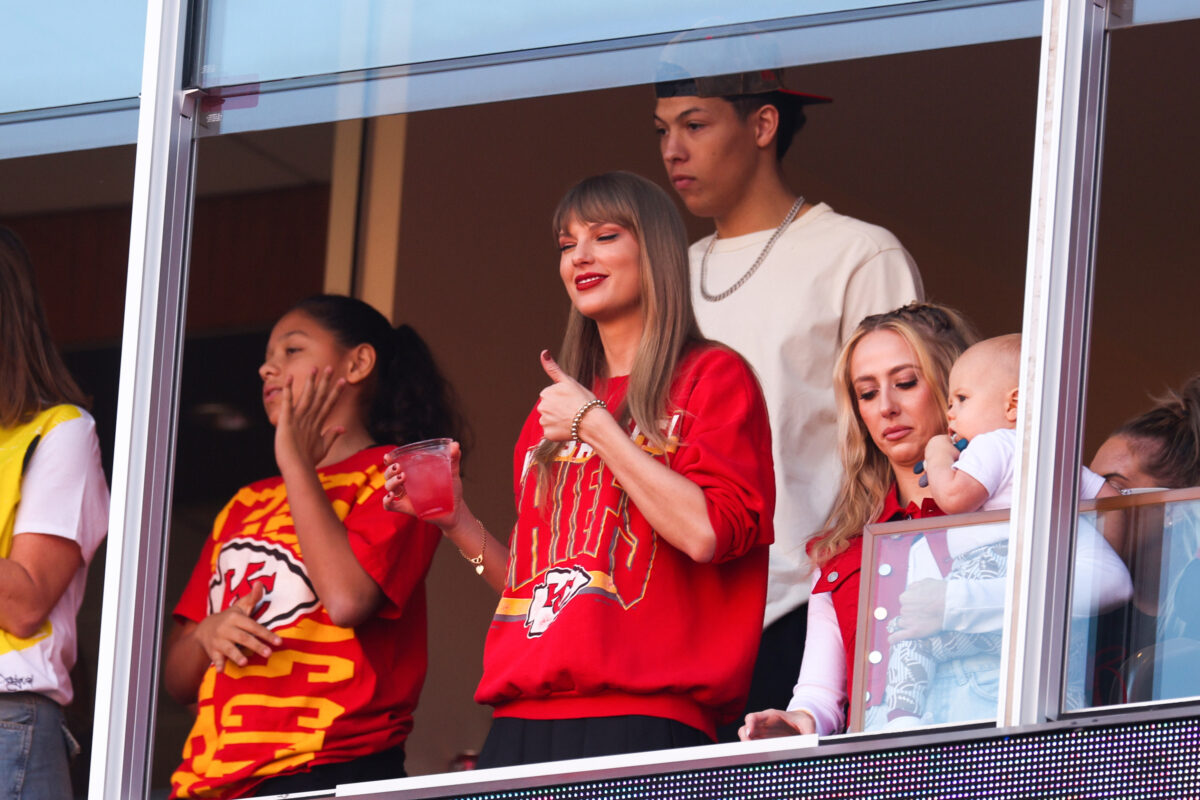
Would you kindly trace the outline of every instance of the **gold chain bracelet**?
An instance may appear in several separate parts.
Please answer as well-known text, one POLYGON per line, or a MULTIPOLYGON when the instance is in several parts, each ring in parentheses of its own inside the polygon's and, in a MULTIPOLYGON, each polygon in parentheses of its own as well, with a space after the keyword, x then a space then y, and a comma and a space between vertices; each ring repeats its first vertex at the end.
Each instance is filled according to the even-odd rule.
POLYGON ((462 557, 473 565, 477 575, 482 576, 485 570, 484 561, 484 557, 486 550, 487 530, 480 520, 476 517, 476 521, 480 528, 482 534, 481 539, 481 549, 479 555, 475 557, 469 557, 458 547, 458 551, 462 557))

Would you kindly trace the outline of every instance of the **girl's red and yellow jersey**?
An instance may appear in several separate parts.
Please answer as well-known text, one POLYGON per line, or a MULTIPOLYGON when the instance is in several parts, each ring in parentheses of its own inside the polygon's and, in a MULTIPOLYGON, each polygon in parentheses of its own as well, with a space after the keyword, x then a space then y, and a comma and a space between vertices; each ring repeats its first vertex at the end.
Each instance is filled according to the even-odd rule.
POLYGON ((201 621, 206 615, 222 611, 262 582, 266 593, 253 615, 284 640, 268 659, 252 654, 245 668, 229 662, 223 672, 208 669, 199 691, 196 722, 185 744, 182 763, 171 779, 174 797, 238 797, 247 795, 259 781, 275 775, 306 770, 318 764, 346 761, 401 745, 412 728, 412 714, 426 673, 426 607, 424 579, 440 536, 437 529, 410 516, 384 511, 383 447, 371 448, 318 472, 331 504, 344 525, 357 558, 387 597, 373 619, 353 629, 334 626, 312 588, 296 536, 282 479, 277 476, 242 488, 221 512, 174 614, 181 620, 201 621))
MULTIPOLYGON (((700 565, 662 539, 632 502, 610 470, 585 442, 565 443, 542 486, 531 454, 542 438, 536 408, 527 419, 515 452, 515 491, 519 518, 511 536, 507 583, 489 631, 477 701, 495 706, 495 716, 547 719, 639 714, 674 719, 713 735, 717 722, 732 718, 744 704, 762 627, 767 569, 767 547, 773 538, 774 479, 767 413, 757 381, 743 359, 723 347, 698 347, 681 362, 670 393, 671 415, 660 423, 669 443, 662 449, 653 448, 635 427, 629 434, 648 454, 702 487, 717 540, 714 562, 700 565)), ((613 378, 598 392, 611 408, 618 408, 628 385, 626 378, 613 378)))

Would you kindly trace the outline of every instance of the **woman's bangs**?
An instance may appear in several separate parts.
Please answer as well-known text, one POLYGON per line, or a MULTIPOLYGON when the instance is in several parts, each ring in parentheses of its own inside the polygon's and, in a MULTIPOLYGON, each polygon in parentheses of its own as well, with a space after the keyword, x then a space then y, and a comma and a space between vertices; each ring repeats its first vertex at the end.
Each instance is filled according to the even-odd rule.
POLYGON ((569 192, 560 203, 553 221, 553 234, 557 236, 565 232, 571 220, 584 224, 608 223, 615 224, 634 232, 638 229, 632 208, 608 186, 600 185, 598 181, 586 180, 569 192))

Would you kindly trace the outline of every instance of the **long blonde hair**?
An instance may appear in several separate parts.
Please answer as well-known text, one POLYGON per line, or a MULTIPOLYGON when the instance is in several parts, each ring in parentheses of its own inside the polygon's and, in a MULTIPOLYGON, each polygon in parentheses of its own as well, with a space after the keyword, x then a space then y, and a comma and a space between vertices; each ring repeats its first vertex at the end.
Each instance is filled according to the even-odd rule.
POLYGON ((860 534, 864 525, 876 519, 895 477, 891 464, 872 439, 859 413, 849 364, 857 345, 865 336, 878 331, 890 331, 900 336, 913 350, 922 378, 927 381, 938 409, 946 409, 949 372, 956 358, 978 338, 961 314, 951 308, 931 303, 912 303, 893 311, 865 318, 842 347, 834 371, 834 387, 838 412, 839 452, 843 468, 843 477, 833 508, 825 524, 825 531, 812 546, 811 557, 819 565, 845 549, 853 537, 860 534))
MULTIPOLYGON (((666 193, 651 181, 629 172, 612 172, 580 180, 561 200, 552 220, 552 234, 557 238, 571 222, 617 224, 633 233, 639 246, 641 306, 645 325, 633 362, 623 407, 611 411, 625 425, 632 419, 653 447, 667 444, 657 422, 668 409, 668 394, 678 363, 689 346, 703 341, 691 306, 686 231, 678 211, 666 193)), ((606 362, 597 324, 572 307, 560 352, 556 355, 563 370, 587 387, 605 376, 606 362)), ((549 466, 562 443, 543 441, 535 452, 535 461, 544 468, 549 466)))

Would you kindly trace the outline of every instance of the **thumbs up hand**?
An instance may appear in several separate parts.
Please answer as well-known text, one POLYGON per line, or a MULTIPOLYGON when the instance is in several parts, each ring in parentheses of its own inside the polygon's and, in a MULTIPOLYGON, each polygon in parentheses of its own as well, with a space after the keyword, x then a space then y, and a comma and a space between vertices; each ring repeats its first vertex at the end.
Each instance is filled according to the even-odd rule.
POLYGON ((543 350, 540 357, 541 365, 552 383, 541 391, 538 405, 539 421, 542 426, 544 438, 551 441, 567 441, 571 439, 571 425, 575 415, 582 406, 595 398, 594 394, 562 371, 548 351, 543 350))

